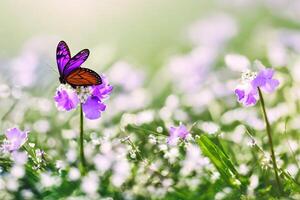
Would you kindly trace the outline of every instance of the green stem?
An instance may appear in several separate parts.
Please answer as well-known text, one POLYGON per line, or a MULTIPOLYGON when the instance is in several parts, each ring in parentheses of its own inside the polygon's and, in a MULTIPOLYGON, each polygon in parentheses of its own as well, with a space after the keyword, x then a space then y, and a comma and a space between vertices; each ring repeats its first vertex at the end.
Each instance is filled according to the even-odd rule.
POLYGON ((83 127, 83 115, 82 104, 80 104, 80 135, 79 139, 80 153, 80 163, 79 168, 82 176, 83 175, 85 174, 85 164, 84 147, 84 140, 83 136, 84 132, 83 127))
POLYGON ((271 154, 271 157, 274 170, 275 174, 276 180, 279 190, 281 190, 281 186, 280 181, 278 174, 278 170, 275 156, 272 137, 271 130, 271 128, 266 111, 265 106, 265 105, 262 93, 259 87, 258 90, 260 99, 260 103, 263 115, 263 116, 265 122, 266 130, 268 137, 271 154))

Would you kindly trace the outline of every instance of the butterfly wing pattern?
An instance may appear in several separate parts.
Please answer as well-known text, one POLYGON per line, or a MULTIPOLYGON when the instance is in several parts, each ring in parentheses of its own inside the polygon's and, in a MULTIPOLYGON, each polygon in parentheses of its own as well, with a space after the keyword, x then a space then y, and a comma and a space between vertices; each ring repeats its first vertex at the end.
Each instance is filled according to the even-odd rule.
POLYGON ((83 64, 86 61, 89 55, 89 50, 87 49, 85 49, 81 51, 71 58, 67 64, 64 69, 64 73, 63 71, 64 76, 66 76, 72 72, 74 70, 80 67, 82 63, 83 64))
POLYGON ((66 65, 69 61, 71 58, 70 50, 69 49, 67 45, 64 41, 60 41, 57 47, 56 57, 57 63, 58 68, 60 76, 64 75, 63 74, 64 69, 66 65))
POLYGON ((100 76, 95 72, 94 71, 87 68, 78 68, 74 70, 66 77, 66 82, 68 83, 72 86, 78 86, 78 83, 80 83, 80 86, 87 86, 94 85, 98 85, 102 83, 102 80, 100 76))
POLYGON ((67 83, 73 87, 82 86, 87 86, 98 85, 102 83, 102 80, 99 74, 92 70, 87 68, 82 68, 80 67, 87 59, 89 55, 89 50, 85 49, 76 54, 75 56, 71 57, 70 51, 67 45, 64 41, 62 41, 58 43, 56 55, 58 68, 60 75, 59 81, 63 84, 67 83))

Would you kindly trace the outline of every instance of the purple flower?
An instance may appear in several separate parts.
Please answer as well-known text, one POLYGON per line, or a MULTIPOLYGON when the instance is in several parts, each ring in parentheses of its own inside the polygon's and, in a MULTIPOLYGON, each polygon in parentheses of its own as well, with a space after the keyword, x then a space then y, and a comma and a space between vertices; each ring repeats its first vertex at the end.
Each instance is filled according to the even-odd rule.
POLYGON ((103 75, 101 76, 102 80, 102 84, 96 86, 92 86, 92 95, 97 97, 101 100, 102 100, 108 97, 109 95, 112 91, 113 90, 113 86, 111 86, 108 82, 107 78, 103 75))
POLYGON ((28 134, 29 133, 25 131, 21 131, 17 128, 11 128, 13 129, 8 129, 5 134, 6 138, 6 139, 2 147, 4 150, 5 151, 13 151, 18 150, 27 140, 28 134))
POLYGON ((106 77, 102 75, 102 85, 92 86, 91 91, 91 96, 89 97, 88 98, 83 105, 83 111, 85 115, 85 117, 92 120, 101 117, 101 112, 105 111, 106 107, 104 103, 102 101, 107 98, 108 98, 110 93, 112 92, 113 88, 111 85, 110 86, 106 77))
POLYGON ((82 106, 85 117, 92 120, 101 117, 101 112, 105 111, 106 107, 97 96, 90 96, 82 106))
POLYGON ((112 92, 113 88, 108 82, 107 78, 105 76, 101 76, 102 78, 102 84, 94 86, 86 87, 82 86, 76 88, 76 90, 67 85, 62 85, 57 89, 56 94, 54 98, 56 105, 58 109, 68 111, 74 109, 81 103, 85 117, 89 119, 96 119, 101 117, 101 112, 105 111, 106 107, 103 101, 110 96, 108 95, 112 92))
POLYGON ((186 140, 186 137, 190 134, 186 127, 183 125, 178 126, 180 127, 171 127, 169 130, 169 136, 167 140, 167 143, 170 145, 176 145, 178 141, 180 138, 184 140, 185 138, 186 140))
POLYGON ((259 98, 258 89, 258 87, 262 89, 264 91, 268 93, 271 93, 275 91, 279 84, 279 80, 273 79, 274 71, 273 69, 269 69, 263 68, 265 69, 260 70, 257 76, 256 73, 250 72, 243 73, 242 77, 243 83, 237 86, 236 90, 235 88, 235 93, 237 97, 237 101, 241 103, 245 106, 252 106, 256 104, 259 98))
POLYGON ((237 97, 237 101, 241 103, 245 106, 252 106, 256 104, 259 98, 258 92, 257 88, 251 87, 253 86, 249 83, 245 83, 240 85, 235 89, 235 93, 237 97))
POLYGON ((255 79, 251 81, 252 86, 256 88, 258 87, 262 89, 264 91, 268 93, 270 93, 274 92, 277 87, 278 87, 279 83, 279 81, 278 80, 273 78, 274 72, 274 70, 269 68, 270 69, 262 69, 258 74, 255 79))
POLYGON ((79 103, 79 99, 77 95, 76 91, 70 88, 63 87, 59 87, 56 92, 56 94, 54 98, 56 105, 59 110, 63 110, 68 111, 76 108, 79 103))

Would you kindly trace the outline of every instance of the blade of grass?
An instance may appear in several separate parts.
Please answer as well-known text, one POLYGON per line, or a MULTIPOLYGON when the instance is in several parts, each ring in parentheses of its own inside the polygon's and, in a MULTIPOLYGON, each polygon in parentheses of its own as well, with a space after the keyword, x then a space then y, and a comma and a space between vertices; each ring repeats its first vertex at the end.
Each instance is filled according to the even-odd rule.
POLYGON ((205 156, 207 156, 217 169, 221 175, 224 180, 232 186, 240 188, 240 183, 244 185, 244 180, 240 179, 240 176, 234 166, 232 162, 225 152, 219 147, 215 144, 214 144, 210 138, 205 135, 201 135, 197 140, 197 142, 202 151, 205 156))

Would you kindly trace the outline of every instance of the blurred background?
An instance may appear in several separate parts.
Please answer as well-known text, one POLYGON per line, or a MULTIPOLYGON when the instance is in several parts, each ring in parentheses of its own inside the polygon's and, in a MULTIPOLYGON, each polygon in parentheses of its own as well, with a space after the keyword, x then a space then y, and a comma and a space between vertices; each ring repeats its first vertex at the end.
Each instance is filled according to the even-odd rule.
MULTIPOLYGON (((0 30, 0 90, 2 119, 9 119, 2 123, 2 131, 13 124, 21 124, 30 128, 39 115, 30 115, 27 107, 41 101, 39 109, 49 110, 48 123, 52 123, 51 115, 56 116, 57 112, 52 101, 56 89, 59 84, 55 53, 58 42, 64 39, 68 44, 73 55, 85 48, 90 49, 91 53, 89 58, 83 65, 106 75, 115 89, 108 104, 107 112, 101 122, 109 121, 113 118, 117 125, 122 118, 124 113, 141 111, 148 108, 161 109, 159 112, 162 118, 166 117, 170 123, 171 114, 164 109, 170 95, 177 106, 184 108, 174 115, 175 121, 194 121, 200 118, 220 120, 222 113, 237 105, 233 93, 241 72, 245 70, 250 60, 259 59, 266 65, 275 67, 280 71, 279 78, 282 82, 291 84, 291 75, 294 80, 299 80, 299 61, 298 54, 300 50, 299 14, 297 10, 300 6, 297 1, 276 0, 272 1, 238 0, 229 1, 225 0, 203 1, 158 0, 146 1, 137 0, 83 1, 33 1, 19 2, 15 0, 2 2, 0 10, 0 22, 2 26, 0 30), (228 60, 224 59, 227 54, 239 55, 228 60), (20 104, 24 99, 28 100, 27 105, 20 104), (292 73, 287 75, 285 65, 292 73), (171 94, 178 95, 174 100, 171 94), (225 102, 218 102, 221 97, 225 102)), ((293 93, 298 94, 297 84, 293 90, 283 93, 288 95, 273 95, 269 104, 274 105, 278 99, 282 100, 293 93)), ((253 120, 252 125, 262 128, 262 123, 253 120)), ((46 132, 52 130, 48 127, 46 132)))
MULTIPOLYGON (((89 0, 84 2, 76 0, 77 1, 46 1, 42 2, 30 1, 25 2, 9 1, 3 2, 1 9, 1 22, 2 26, 0 43, 3 48, 1 50, 1 57, 6 57, 16 55, 23 46, 30 41, 37 40, 43 41, 45 48, 55 50, 57 41, 63 39, 67 41, 75 52, 83 47, 90 48, 112 48, 117 55, 129 57, 141 63, 150 60, 154 63, 162 56, 161 53, 169 50, 177 46, 183 39, 185 27, 207 11, 211 3, 198 1, 189 0, 184 2, 167 0, 161 1, 156 0, 150 1, 126 0, 98 1, 89 0)), ((99 59, 105 55, 92 53, 90 57, 99 59)))
MULTIPOLYGON (((298 19, 300 15, 297 11, 300 5, 297 1, 270 0, 216 0, 212 1, 180 0, 162 0, 143 1, 139 0, 69 1, 33 1, 19 2, 15 0, 2 2, 0 10, 0 47, 0 88, 2 121, 2 131, 13 125, 19 124, 30 129, 40 117, 36 112, 31 113, 30 105, 40 105, 36 110, 43 109, 49 113, 41 127, 46 126, 46 132, 51 132, 50 125, 58 113, 52 100, 59 82, 55 55, 57 43, 61 40, 66 40, 73 56, 83 48, 90 48, 91 54, 84 66, 106 75, 115 89, 108 104, 107 113, 97 123, 111 122, 112 118, 116 124, 123 123, 124 114, 149 109, 157 109, 161 118, 166 119, 166 127, 172 117, 176 121, 195 121, 201 118, 219 121, 223 113, 237 105, 233 92, 242 71, 246 69, 250 62, 258 58, 267 66, 272 66, 283 72, 279 76, 282 83, 291 83, 290 76, 299 81, 299 69, 300 35, 298 19), (180 111, 173 113, 164 107, 169 103, 180 111), (289 66, 292 75, 286 75, 285 66, 289 66), (228 60, 224 59, 227 54, 234 54, 228 60), (24 99, 29 102, 23 106, 24 99), (171 94, 176 95, 175 101, 171 94), (218 102, 220 98, 225 101, 218 102)), ((272 96, 270 104, 274 105, 277 100, 290 96, 290 91, 272 96)), ((264 126, 256 120, 250 120, 251 125, 261 128, 264 126)), ((297 84, 292 92, 298 94, 297 84)), ((77 118, 72 112, 70 119, 77 118)), ((70 126, 74 122, 70 120, 70 126)))
MULTIPOLYGON (((76 168, 77 145, 78 111, 59 112, 55 106, 53 97, 59 84, 56 62, 56 46, 60 40, 66 41, 73 55, 85 48, 90 49, 90 56, 83 65, 107 76, 114 89, 110 98, 106 103, 107 109, 99 120, 85 120, 87 155, 88 162, 105 186, 98 194, 121 198, 127 195, 131 197, 153 195, 153 199, 160 198, 166 195, 175 199, 183 198, 194 199, 201 193, 204 199, 223 199, 215 196, 228 195, 228 200, 238 193, 235 189, 228 191, 228 185, 219 178, 217 169, 202 155, 197 145, 193 144, 186 149, 165 146, 169 127, 183 123, 200 134, 207 133, 217 138, 231 157, 240 174, 244 175, 250 183, 246 193, 250 196, 273 194, 265 189, 265 175, 256 163, 257 157, 249 148, 249 138, 244 127, 251 127, 258 144, 267 149, 264 124, 255 107, 243 108, 237 103, 233 92, 238 83, 242 71, 248 70, 255 59, 260 59, 265 66, 276 68, 276 76, 280 81, 280 87, 276 93, 268 95, 266 103, 275 135, 274 141, 281 167, 288 170, 292 177, 299 181, 300 173, 298 164, 300 157, 299 146, 300 78, 300 1, 285 0, 110 0, 22 1, 12 0, 1 2, 0 13, 0 104, 1 136, 7 128, 17 126, 30 131, 30 142, 42 149, 56 161, 62 161, 64 165, 76 168), (161 176, 144 169, 143 160, 138 160, 130 145, 119 140, 128 136, 140 148, 143 156, 157 166, 158 171, 167 173, 163 178, 166 182, 161 181, 161 176), (114 156, 120 154, 120 148, 124 154, 119 160, 114 156), (98 146, 103 143, 109 146, 108 150, 98 146), (103 169, 103 163, 108 162, 107 168, 103 169), (288 134, 284 135, 285 127, 288 127, 288 134), (180 195, 173 191, 179 190, 180 195), (289 149, 287 143, 291 144, 289 149)), ((96 187, 89 195, 93 196, 99 184, 98 180, 93 182, 96 187)), ((67 182, 67 178, 60 178, 53 169, 53 175, 67 182)), ((88 186, 80 189, 76 189, 89 193, 88 186)), ((266 163, 263 154, 258 162, 266 163)), ((53 187, 46 184, 45 188, 53 187)), ((75 182, 81 184, 80 179, 75 182)))
MULTIPOLYGON (((55 51, 58 41, 65 40, 69 45, 73 54, 84 48, 88 48, 92 50, 90 57, 85 64, 91 68, 102 70, 118 59, 125 59, 139 67, 143 67, 151 75, 166 62, 168 56, 191 48, 194 39, 189 40, 188 29, 191 25, 201 18, 208 18, 219 13, 224 14, 233 21, 231 27, 226 27, 226 21, 224 27, 212 29, 213 24, 209 25, 207 35, 204 31, 204 36, 216 35, 219 30, 221 35, 229 29, 236 29, 233 35, 237 36, 229 48, 239 47, 239 51, 253 57, 262 49, 253 45, 254 51, 248 51, 251 46, 245 46, 245 42, 259 26, 282 25, 289 27, 299 27, 297 20, 298 14, 295 9, 299 7, 296 1, 285 1, 281 0, 271 1, 266 0, 258 1, 239 0, 229 1, 225 0, 203 1, 190 0, 184 1, 177 0, 149 1, 127 0, 96 1, 92 0, 84 1, 55 1, 38 2, 34 1, 19 2, 15 1, 6 1, 2 3, 0 22, 2 26, 0 33, 0 59, 4 61, 19 56, 25 51, 36 51, 47 56, 39 60, 40 64, 37 71, 49 72, 51 68, 56 70, 55 51)), ((8 69, 9 63, 1 62, 1 68, 8 69)), ((200 25, 205 29, 208 23, 200 25)))

